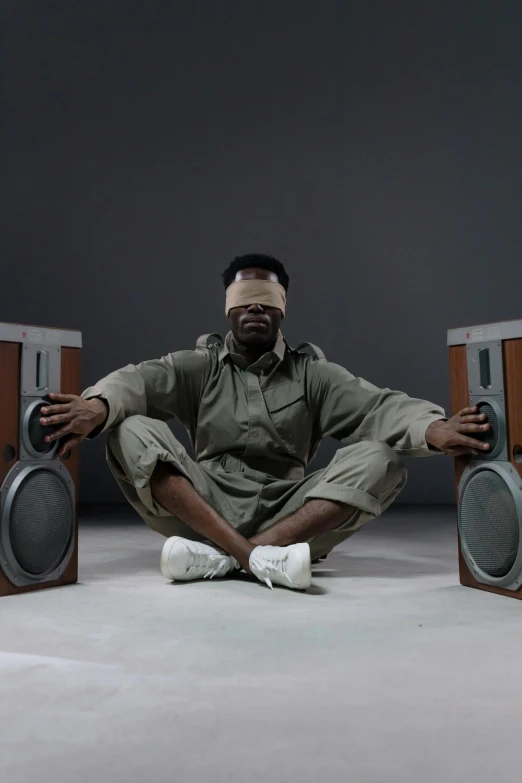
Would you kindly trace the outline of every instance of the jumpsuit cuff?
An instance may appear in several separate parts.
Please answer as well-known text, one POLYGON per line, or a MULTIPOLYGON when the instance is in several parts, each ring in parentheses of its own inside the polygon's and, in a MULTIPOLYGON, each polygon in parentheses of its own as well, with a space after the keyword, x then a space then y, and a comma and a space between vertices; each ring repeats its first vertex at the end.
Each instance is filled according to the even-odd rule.
POLYGON ((143 453, 134 470, 133 482, 137 493, 141 501, 146 507, 151 512, 157 516, 172 516, 172 513, 159 504, 153 496, 151 491, 150 482, 156 466, 159 461, 172 464, 185 478, 192 482, 180 460, 167 451, 156 446, 150 446, 143 453))
POLYGON ((408 431, 411 448, 401 450, 397 448, 397 453, 403 456, 414 457, 420 457, 440 455, 445 453, 428 445, 426 438, 426 433, 428 428, 433 422, 441 420, 448 421, 443 415, 434 414, 419 421, 413 422, 410 426, 408 431))
POLYGON ((344 487, 339 485, 325 482, 317 485, 306 494, 304 500, 315 499, 324 499, 347 504, 374 516, 378 516, 381 512, 380 504, 376 498, 365 491, 355 488, 344 487))

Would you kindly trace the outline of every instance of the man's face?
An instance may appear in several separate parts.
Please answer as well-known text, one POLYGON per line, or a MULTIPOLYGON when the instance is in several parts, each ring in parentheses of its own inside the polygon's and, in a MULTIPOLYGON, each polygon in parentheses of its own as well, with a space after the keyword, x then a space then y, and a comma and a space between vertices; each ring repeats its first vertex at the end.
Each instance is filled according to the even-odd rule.
MULTIPOLYGON (((233 335, 239 343, 246 346, 257 347, 267 346, 274 341, 279 330, 282 318, 282 312, 277 308, 255 303, 247 306, 232 308, 229 313, 229 319, 233 335)), ((257 279, 278 282, 278 278, 275 273, 259 268, 244 269, 236 274, 235 281, 257 279)))

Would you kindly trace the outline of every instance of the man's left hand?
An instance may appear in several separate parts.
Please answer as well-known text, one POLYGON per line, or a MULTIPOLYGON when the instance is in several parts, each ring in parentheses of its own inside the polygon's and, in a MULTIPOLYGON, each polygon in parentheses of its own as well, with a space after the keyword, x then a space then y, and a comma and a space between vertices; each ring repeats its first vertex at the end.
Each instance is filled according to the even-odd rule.
POLYGON ((434 421, 427 429, 426 436, 427 443, 448 455, 455 456, 470 453, 478 455, 490 449, 488 444, 471 437, 466 433, 487 431, 490 427, 490 423, 484 423, 487 418, 485 414, 477 414, 478 406, 463 409, 447 421, 441 420, 434 421))

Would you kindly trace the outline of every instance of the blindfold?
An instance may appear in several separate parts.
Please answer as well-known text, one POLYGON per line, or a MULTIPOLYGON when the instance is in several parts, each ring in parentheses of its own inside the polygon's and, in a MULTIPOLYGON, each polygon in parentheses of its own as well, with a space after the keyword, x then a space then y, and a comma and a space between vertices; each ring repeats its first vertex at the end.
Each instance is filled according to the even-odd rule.
POLYGON ((284 288, 280 283, 272 281, 253 279, 234 282, 226 289, 226 317, 232 308, 248 306, 252 304, 259 304, 263 306, 275 307, 281 310, 283 317, 285 316, 286 300, 286 293, 284 288))

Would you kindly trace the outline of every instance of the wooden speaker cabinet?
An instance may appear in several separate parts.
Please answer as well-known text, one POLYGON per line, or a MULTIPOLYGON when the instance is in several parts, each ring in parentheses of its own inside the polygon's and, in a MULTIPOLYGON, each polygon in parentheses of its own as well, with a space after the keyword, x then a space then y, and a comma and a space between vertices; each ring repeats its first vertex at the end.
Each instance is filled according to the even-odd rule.
POLYGON ((50 401, 48 396, 50 392, 81 394, 80 362, 82 339, 81 332, 0 322, 0 596, 3 596, 77 582, 78 567, 77 541, 78 537, 79 457, 78 448, 57 458, 58 442, 47 443, 44 438, 53 428, 40 425, 40 409, 50 401))
POLYGON ((453 415, 463 408, 477 405, 480 413, 485 413, 491 426, 488 431, 472 436, 490 443, 490 449, 481 456, 463 455, 455 459, 455 475, 458 516, 459 569, 461 584, 515 598, 522 599, 522 319, 447 330, 448 340, 453 415))

